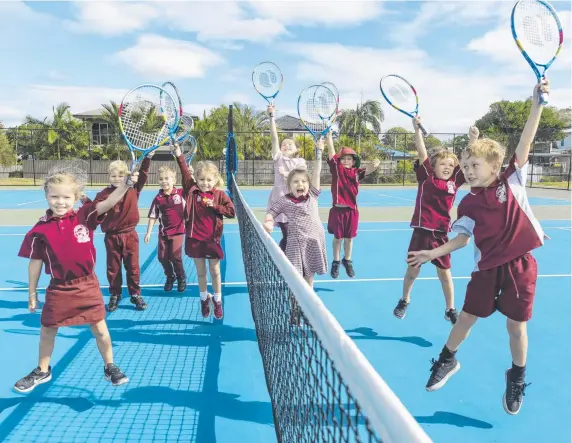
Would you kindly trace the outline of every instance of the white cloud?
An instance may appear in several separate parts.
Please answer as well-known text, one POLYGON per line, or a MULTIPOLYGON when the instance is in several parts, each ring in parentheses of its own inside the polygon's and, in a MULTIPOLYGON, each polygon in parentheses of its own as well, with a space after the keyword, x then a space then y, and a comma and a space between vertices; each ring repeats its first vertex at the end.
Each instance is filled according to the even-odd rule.
POLYGON ((230 92, 226 94, 225 94, 223 98, 223 103, 232 103, 237 102, 246 105, 248 105, 252 103, 252 97, 251 95, 239 92, 230 92))
POLYGON ((113 58, 124 63, 134 70, 153 79, 161 79, 167 77, 174 79, 187 78, 198 78, 204 76, 208 68, 223 63, 223 59, 217 54, 197 44, 186 41, 170 39, 156 35, 142 35, 134 46, 121 51, 116 54, 113 58))
POLYGON ((11 28, 19 28, 22 23, 26 23, 36 25, 44 25, 50 23, 52 16, 38 12, 31 8, 23 2, 4 2, 0 1, 0 27, 4 33, 11 28))
POLYGON ((312 26, 316 24, 322 24, 328 26, 333 26, 354 25, 363 22, 375 19, 383 12, 383 3, 378 1, 340 1, 336 2, 314 1, 295 2, 281 1, 254 1, 250 2, 251 7, 263 17, 274 19, 287 25, 308 26, 312 26))

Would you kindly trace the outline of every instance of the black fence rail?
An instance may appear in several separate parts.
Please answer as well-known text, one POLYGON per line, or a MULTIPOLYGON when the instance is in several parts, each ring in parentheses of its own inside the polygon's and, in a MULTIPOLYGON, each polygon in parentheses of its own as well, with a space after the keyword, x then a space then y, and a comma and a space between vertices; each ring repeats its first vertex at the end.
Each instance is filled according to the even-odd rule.
MULTIPOLYGON (((31 129, 9 128, 0 130, 0 136, 4 134, 17 161, 15 165, 0 168, 0 185, 35 186, 42 185, 48 171, 58 163, 76 159, 83 159, 89 176, 89 184, 100 185, 108 183, 108 167, 110 162, 119 159, 130 162, 130 154, 118 134, 82 130, 72 134, 61 134, 51 129, 31 129)), ((336 146, 350 146, 360 153, 364 165, 378 158, 382 162, 376 172, 368 176, 363 182, 367 184, 414 185, 416 181, 413 165, 416 158, 413 133, 336 134, 335 141, 336 146)), ((235 132, 239 162, 236 178, 239 185, 271 185, 274 181, 274 164, 272 160, 270 134, 263 132, 235 132)), ((556 143, 534 142, 530 156, 528 186, 571 190, 571 149, 556 149, 556 143)), ((222 131, 198 131, 193 133, 198 142, 198 149, 194 162, 205 160, 215 161, 224 178, 225 174, 224 151, 227 133, 222 131)), ((467 146, 468 136, 462 133, 434 133, 425 141, 429 150, 439 147, 445 147, 459 156, 467 146)), ((307 160, 310 169, 314 155, 314 142, 312 137, 304 132, 279 131, 279 139, 292 138, 297 144, 300 156, 307 160)), ((173 165, 173 158, 168 147, 163 147, 156 152, 151 167, 149 183, 157 183, 156 173, 161 165, 173 165)), ((322 182, 327 185, 331 179, 324 154, 322 182)))

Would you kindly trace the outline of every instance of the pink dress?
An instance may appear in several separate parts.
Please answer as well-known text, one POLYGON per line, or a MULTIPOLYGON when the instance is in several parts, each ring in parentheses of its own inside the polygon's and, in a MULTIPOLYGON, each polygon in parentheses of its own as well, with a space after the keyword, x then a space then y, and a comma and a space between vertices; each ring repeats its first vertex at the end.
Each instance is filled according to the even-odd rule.
MULTIPOLYGON (((305 160, 302 157, 294 158, 285 157, 281 151, 273 158, 274 162, 274 170, 275 174, 274 179, 274 184, 269 197, 267 207, 267 212, 269 211, 273 204, 277 202, 278 200, 289 192, 286 179, 279 172, 279 168, 282 166, 287 173, 296 168, 297 166, 306 164, 305 160)), ((279 214, 275 219, 275 226, 279 223, 287 223, 288 221, 286 214, 279 214)))

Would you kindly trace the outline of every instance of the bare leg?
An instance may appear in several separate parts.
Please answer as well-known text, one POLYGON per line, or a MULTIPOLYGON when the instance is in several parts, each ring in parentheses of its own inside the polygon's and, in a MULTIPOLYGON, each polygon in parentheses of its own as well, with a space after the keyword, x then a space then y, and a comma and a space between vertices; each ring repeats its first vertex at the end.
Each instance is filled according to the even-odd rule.
POLYGON ((39 353, 38 365, 42 372, 47 372, 50 365, 50 362, 53 351, 54 350, 55 338, 57 334, 58 328, 47 327, 41 326, 40 336, 39 353))
POLYGON ((113 354, 111 338, 109 332, 105 319, 95 324, 90 325, 90 329, 96 340, 97 346, 103 359, 106 366, 111 363, 114 363, 113 358, 113 354))
POLYGON ((438 276, 441 283, 445 299, 447 311, 454 308, 454 286, 452 276, 450 269, 443 269, 436 266, 438 276))

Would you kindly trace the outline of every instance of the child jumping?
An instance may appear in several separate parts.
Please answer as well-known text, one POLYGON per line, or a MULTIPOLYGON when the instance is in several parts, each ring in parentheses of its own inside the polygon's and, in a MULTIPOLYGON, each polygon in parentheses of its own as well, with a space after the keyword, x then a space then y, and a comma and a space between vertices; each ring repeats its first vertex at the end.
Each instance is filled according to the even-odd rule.
POLYGON ((144 239, 145 243, 149 243, 153 227, 158 219, 159 221, 158 246, 158 259, 163 267, 166 276, 165 291, 170 292, 173 288, 175 280, 177 281, 177 292, 183 292, 186 288, 186 276, 183 266, 182 253, 185 229, 185 200, 183 196, 183 188, 175 188, 176 173, 171 167, 163 166, 158 169, 158 179, 161 189, 152 202, 148 215, 149 221, 146 235, 144 239))
POLYGON ((281 214, 285 214, 289 220, 288 237, 293 240, 287 242, 285 251, 287 258, 312 288, 315 274, 321 275, 327 273, 327 261, 325 241, 325 232, 319 215, 317 199, 320 193, 320 176, 322 164, 322 153, 324 146, 324 142, 322 138, 318 143, 318 150, 311 177, 304 166, 299 166, 290 172, 287 179, 288 193, 273 203, 266 216, 264 224, 265 231, 272 233, 275 220, 281 214))
POLYGON ((82 196, 82 185, 74 174, 67 172, 51 171, 44 184, 45 195, 49 208, 46 213, 25 236, 18 255, 30 259, 28 268, 29 284, 28 309, 34 313, 38 305, 37 287, 43 265, 51 279, 45 295, 45 302, 42 310, 38 366, 29 374, 18 381, 13 387, 17 392, 26 393, 32 391, 36 386, 50 381, 53 376, 50 363, 58 327, 89 324, 104 362, 104 378, 115 386, 127 383, 128 379, 114 363, 111 339, 105 320, 106 315, 102 292, 95 271, 95 250, 93 242, 93 233, 107 211, 117 204, 130 188, 124 183, 119 183, 104 201, 97 203, 87 200, 78 210, 74 210, 74 205, 82 196))
POLYGON ((211 312, 210 305, 212 301, 215 319, 223 319, 223 311, 220 266, 220 262, 225 256, 220 244, 223 233, 223 217, 230 218, 235 217, 235 209, 233 204, 224 189, 218 189, 223 186, 224 182, 215 164, 209 161, 205 162, 199 162, 196 169, 196 181, 191 173, 181 152, 180 147, 175 145, 175 154, 182 174, 183 194, 186 200, 186 225, 185 254, 193 259, 197 270, 201 304, 201 312, 204 318, 208 318, 211 312), (212 287, 214 295, 210 295, 207 291, 206 262, 208 258, 212 287))
POLYGON ((361 160, 355 151, 348 147, 343 147, 337 155, 335 151, 332 135, 329 131, 327 136, 328 152, 328 163, 332 176, 331 190, 332 194, 332 205, 328 218, 328 232, 334 235, 333 246, 333 253, 334 257, 331 268, 330 274, 332 278, 337 279, 339 275, 340 255, 342 240, 344 245, 344 257, 341 261, 349 278, 353 278, 355 274, 352 261, 353 238, 356 237, 359 221, 359 213, 357 202, 360 181, 379 167, 380 161, 377 159, 365 168, 360 168, 361 160))
POLYGON ((478 318, 486 318, 497 310, 507 317, 507 329, 509 334, 512 367, 505 372, 506 387, 502 399, 503 407, 508 414, 515 415, 520 411, 526 386, 525 381, 525 371, 528 343, 526 322, 531 319, 538 271, 537 264, 530 251, 543 245, 545 236, 539 222, 534 216, 526 194, 526 183, 529 152, 538 127, 543 107, 538 101, 539 91, 549 93, 549 85, 547 80, 534 88, 530 113, 519 142, 506 170, 499 175, 506 151, 495 141, 483 138, 469 146, 462 155, 461 162, 462 169, 471 190, 462 200, 458 209, 458 217, 452 227, 457 236, 438 248, 409 253, 408 264, 416 267, 426 262, 446 255, 468 244, 470 237, 474 235, 476 267, 468 284, 463 308, 437 361, 432 360, 431 375, 426 386, 426 391, 434 391, 441 388, 461 367, 455 355, 462 342, 467 338, 472 327, 478 318))
MULTIPOLYGON (((289 192, 288 186, 286 181, 290 172, 300 166, 306 166, 305 160, 299 156, 298 150, 294 140, 285 138, 280 145, 274 116, 274 105, 269 105, 267 109, 270 119, 270 129, 272 148, 272 158, 274 162, 274 184, 268 200, 267 209, 267 213, 273 204, 289 192)), ((282 238, 279 244, 280 248, 284 251, 286 250, 288 231, 288 220, 286 214, 280 214, 274 219, 275 224, 279 226, 282 232, 282 238)))
MULTIPOLYGON (((446 243, 450 229, 450 213, 459 187, 465 183, 465 178, 458 164, 458 160, 455 154, 444 149, 438 150, 429 158, 420 128, 421 118, 416 116, 412 121, 415 132, 415 142, 418 154, 418 165, 416 170, 418 189, 413 217, 410 225, 413 229, 408 251, 414 251, 422 249, 434 249, 446 243)), ((451 272, 451 266, 450 253, 441 257, 432 259, 431 263, 435 265, 445 298, 446 309, 444 318, 454 324, 457 320, 458 314, 454 306, 454 287, 451 272)), ((410 296, 413 285, 420 272, 420 267, 408 266, 404 279, 402 296, 394 310, 394 316, 400 319, 404 318, 410 302, 410 296)), ((469 144, 473 143, 478 137, 478 129, 471 126, 469 144)))
MULTIPOLYGON (((130 302, 134 304, 137 310, 145 310, 147 305, 141 295, 140 282, 139 251, 139 238, 136 227, 140 219, 138 204, 139 195, 147 180, 150 163, 153 152, 142 161, 138 178, 133 187, 128 190, 118 204, 113 207, 107 214, 101 225, 101 229, 105 234, 105 244, 107 255, 107 277, 109 284, 109 291, 110 297, 108 307, 109 312, 115 311, 122 297, 122 280, 121 263, 125 267, 128 290, 130 297, 130 302)), ((95 203, 103 201, 124 181, 129 172, 127 165, 124 161, 118 160, 111 163, 109 167, 109 173, 110 185, 96 195, 95 203)))

